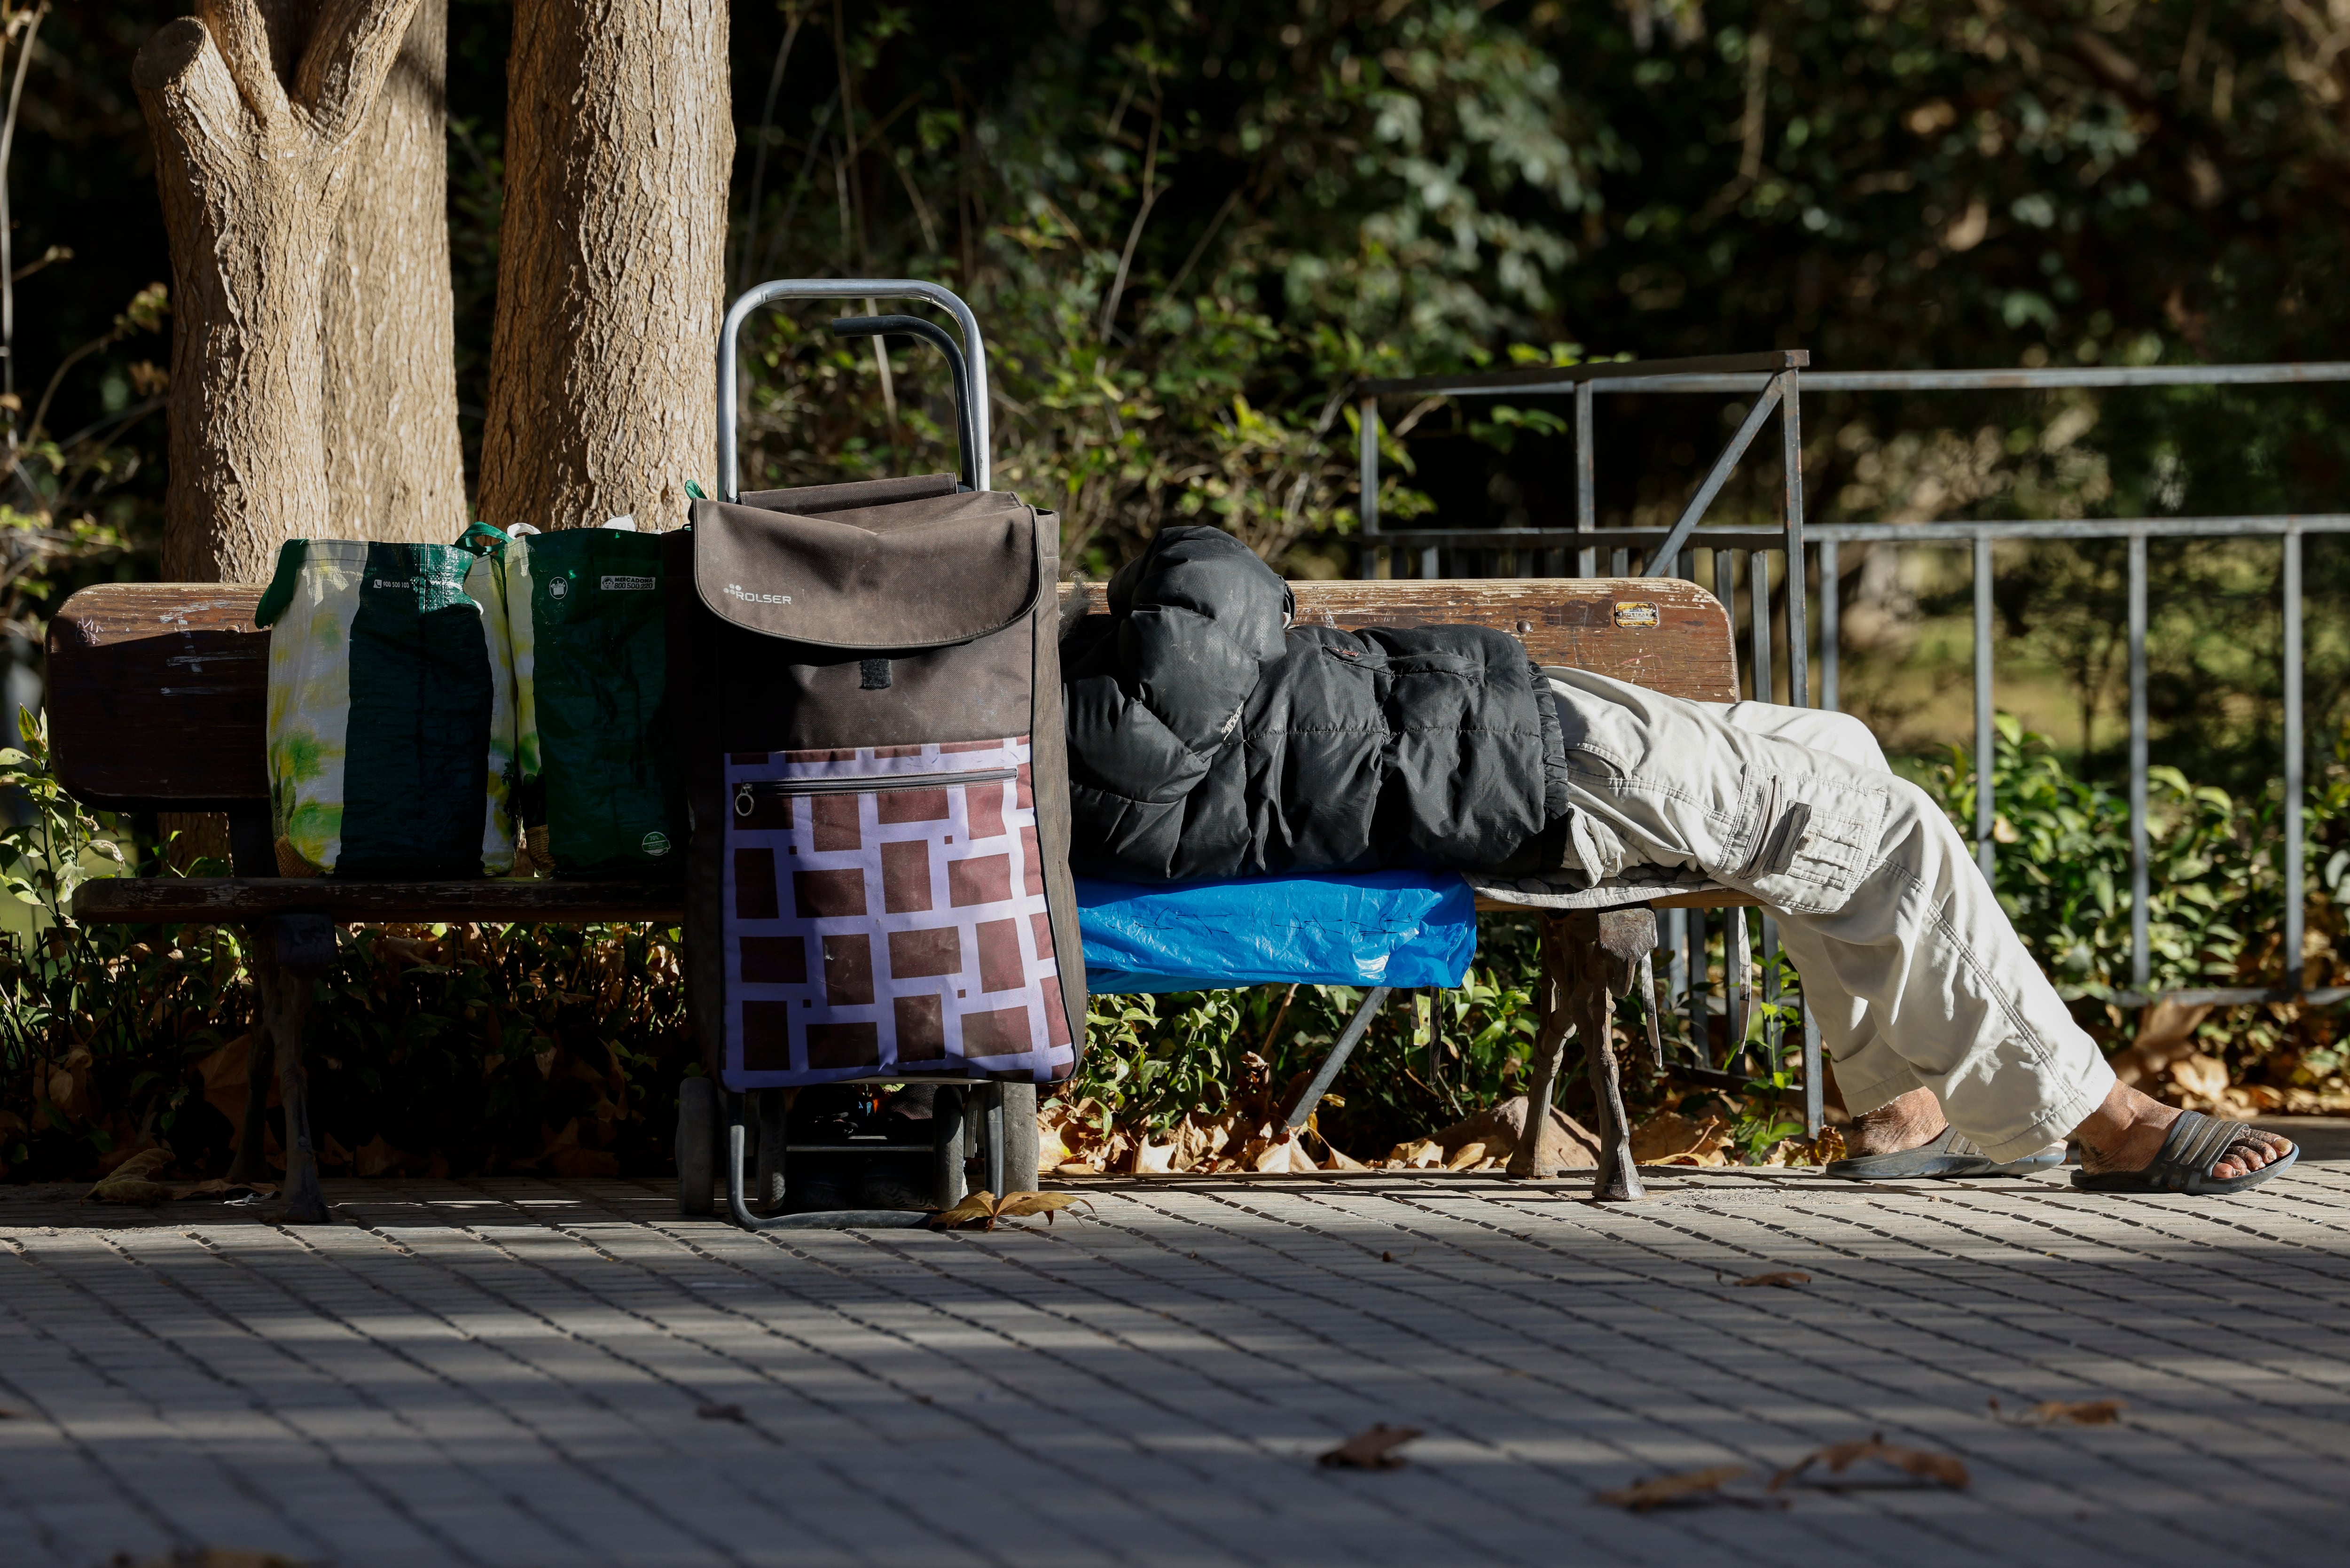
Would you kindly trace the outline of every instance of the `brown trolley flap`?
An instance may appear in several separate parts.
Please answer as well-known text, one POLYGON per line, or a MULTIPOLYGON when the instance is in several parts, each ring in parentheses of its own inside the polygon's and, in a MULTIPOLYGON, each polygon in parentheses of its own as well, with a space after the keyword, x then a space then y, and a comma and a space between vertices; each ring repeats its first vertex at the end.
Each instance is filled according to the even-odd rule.
POLYGON ((786 512, 808 517, 899 502, 955 494, 960 487, 955 475, 945 472, 923 475, 883 478, 786 489, 744 492, 737 498, 742 504, 773 512, 786 512))
POLYGON ((1031 612, 1043 587, 1036 566, 1034 511, 1007 493, 981 492, 929 497, 811 516, 703 499, 692 506, 694 576, 702 602, 722 619, 758 634, 842 649, 910 649, 963 643, 1004 628, 1031 612))

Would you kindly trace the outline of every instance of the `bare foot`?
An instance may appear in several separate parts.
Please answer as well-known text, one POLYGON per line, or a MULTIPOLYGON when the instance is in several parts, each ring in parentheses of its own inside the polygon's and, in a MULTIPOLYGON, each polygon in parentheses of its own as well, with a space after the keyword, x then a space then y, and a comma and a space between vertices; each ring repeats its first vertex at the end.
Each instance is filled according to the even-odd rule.
POLYGON ((1920 1087, 1908 1092, 1884 1106, 1858 1116, 1845 1135, 1846 1149, 1852 1156, 1868 1156, 1905 1152, 1927 1144, 1940 1135, 1948 1125, 1938 1100, 1931 1090, 1920 1087))
MULTIPOLYGON (((2181 1112, 2117 1083, 2096 1110, 2070 1134, 2082 1145, 2084 1169, 2093 1174, 2144 1170, 2158 1157, 2170 1127, 2181 1112)), ((2247 1127, 2211 1173, 2216 1179, 2232 1179, 2263 1168, 2292 1150, 2292 1143, 2279 1136, 2247 1127)))

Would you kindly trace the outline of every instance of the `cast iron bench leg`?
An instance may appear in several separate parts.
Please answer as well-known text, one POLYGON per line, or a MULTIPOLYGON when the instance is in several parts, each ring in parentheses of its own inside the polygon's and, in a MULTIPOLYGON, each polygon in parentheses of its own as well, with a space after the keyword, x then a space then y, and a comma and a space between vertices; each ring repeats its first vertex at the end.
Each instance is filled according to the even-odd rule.
MULTIPOLYGON (((283 1222, 322 1223, 330 1220, 320 1187, 307 1101, 307 1075, 303 1060, 302 1030, 312 1005, 315 984, 335 954, 335 929, 322 916, 293 914, 271 917, 256 934, 255 973, 263 1026, 276 1058, 286 1131, 283 1222)), ((248 1117, 248 1135, 255 1137, 260 1117, 248 1117)))
POLYGON ((1540 1131, 1555 1091, 1569 1023, 1584 1043, 1596 1110, 1599 1159, 1592 1194, 1596 1201, 1627 1201, 1646 1197, 1630 1148, 1628 1121, 1621 1098, 1618 1065, 1613 1044, 1614 1001, 1629 990, 1656 939, 1654 915, 1645 909, 1600 911, 1574 911, 1542 921, 1543 979, 1542 1023, 1528 1099, 1527 1136, 1522 1137, 1507 1168, 1513 1176, 1547 1178, 1559 1172, 1539 1158, 1540 1131))
POLYGON ((1643 909, 1583 914, 1589 933, 1572 950, 1577 970, 1575 985, 1578 1032, 1586 1043, 1586 1058, 1600 1125, 1596 1130, 1601 1147, 1592 1196, 1601 1201, 1636 1200, 1646 1197, 1630 1147, 1628 1121, 1620 1095, 1620 1067, 1614 1044, 1614 1002, 1627 992, 1638 971, 1638 958, 1655 946, 1654 915, 1643 909))

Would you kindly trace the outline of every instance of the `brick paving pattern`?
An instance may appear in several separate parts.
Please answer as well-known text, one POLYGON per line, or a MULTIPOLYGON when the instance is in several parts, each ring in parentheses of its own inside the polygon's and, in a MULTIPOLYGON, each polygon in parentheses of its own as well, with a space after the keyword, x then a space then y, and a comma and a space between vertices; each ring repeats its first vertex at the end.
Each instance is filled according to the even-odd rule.
POLYGON ((1857 1189, 1800 1174, 1658 1173, 1650 1203, 1601 1209, 1556 1186, 1457 1176, 1088 1182, 1098 1218, 1006 1231, 750 1234, 679 1217, 659 1183, 330 1182, 344 1226, 276 1231, 219 1205, 98 1211, 56 1188, 0 1190, 0 1563, 76 1568, 211 1545, 340 1564, 637 1564, 1519 1563, 2173 1563, 2336 1561, 2350 1517, 2350 1165, 2309 1160, 2251 1200, 2122 1199, 2072 1193, 2060 1179, 1857 1189), (1961 1458, 1974 1478, 1967 1491, 1882 1485, 1764 1492, 1759 1480, 1822 1445, 1877 1434, 1961 1458), (1752 1467, 1729 1504, 1634 1516, 1590 1499, 1641 1477, 1721 1464, 1752 1467), (1320 1469, 1314 1455, 1378 1421, 1424 1428, 1396 1471, 1320 1469), (2000 1420, 2043 1399, 2126 1399, 2116 1425, 2034 1428, 2000 1420), (1737 1288, 1735 1278, 1794 1268, 1809 1286, 1737 1288))

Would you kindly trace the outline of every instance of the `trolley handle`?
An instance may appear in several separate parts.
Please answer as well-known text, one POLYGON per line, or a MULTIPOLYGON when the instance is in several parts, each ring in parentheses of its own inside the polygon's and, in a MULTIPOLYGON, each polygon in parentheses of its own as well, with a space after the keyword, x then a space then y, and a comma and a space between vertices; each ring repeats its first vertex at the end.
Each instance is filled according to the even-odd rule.
POLYGON ((986 491, 992 481, 991 431, 985 348, 975 316, 958 296, 938 284, 914 279, 789 279, 766 282, 745 292, 731 305, 723 326, 717 351, 717 482, 723 500, 739 499, 738 447, 738 338, 743 323, 757 307, 778 300, 850 300, 907 298, 925 300, 944 309, 956 322, 966 363, 962 410, 968 434, 963 458, 973 489, 986 491))
POLYGON ((979 490, 972 470, 972 455, 977 445, 972 432, 968 364, 954 339, 933 322, 918 317, 893 315, 888 316, 835 318, 829 330, 843 337, 884 337, 891 333, 917 337, 932 345, 947 359, 951 374, 956 408, 961 480, 967 489, 979 490))

